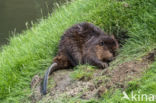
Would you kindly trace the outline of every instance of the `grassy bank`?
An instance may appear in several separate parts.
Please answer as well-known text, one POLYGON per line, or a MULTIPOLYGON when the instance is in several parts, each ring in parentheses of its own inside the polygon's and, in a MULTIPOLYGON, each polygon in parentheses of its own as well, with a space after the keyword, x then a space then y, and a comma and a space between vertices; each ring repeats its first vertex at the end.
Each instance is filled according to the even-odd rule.
POLYGON ((155 48, 156 44, 156 21, 155 23, 156 17, 156 0, 127 0, 123 1, 115 0, 76 0, 72 2, 60 7, 53 12, 47 19, 41 19, 39 23, 34 25, 28 30, 17 36, 10 38, 10 43, 7 45, 2 47, 0 54, 0 100, 4 102, 19 102, 24 98, 30 96, 31 93, 30 88, 30 83, 32 76, 36 74, 43 75, 45 71, 45 69, 49 66, 52 61, 52 59, 56 54, 58 42, 61 36, 65 29, 69 28, 73 24, 85 21, 91 22, 100 27, 105 31, 110 33, 114 33, 118 37, 122 36, 123 32, 127 31, 127 35, 130 37, 123 46, 121 50, 119 51, 119 55, 117 60, 118 62, 122 61, 131 60, 136 58, 139 59, 143 55, 155 48))

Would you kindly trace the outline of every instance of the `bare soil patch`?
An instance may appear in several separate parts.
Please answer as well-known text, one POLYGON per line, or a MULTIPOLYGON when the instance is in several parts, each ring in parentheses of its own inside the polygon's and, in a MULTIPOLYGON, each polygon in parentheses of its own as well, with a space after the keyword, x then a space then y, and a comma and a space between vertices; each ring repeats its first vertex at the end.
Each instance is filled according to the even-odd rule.
POLYGON ((78 96, 82 99, 98 98, 100 97, 111 88, 111 89, 122 88, 120 89, 125 89, 127 85, 127 81, 128 82, 137 78, 141 77, 148 67, 154 60, 154 57, 156 53, 155 51, 152 52, 142 58, 142 60, 136 61, 138 60, 134 61, 126 62, 117 66, 114 68, 113 69, 107 68, 103 70, 97 69, 92 77, 93 78, 87 81, 79 80, 72 80, 70 74, 74 71, 72 70, 59 70, 53 73, 50 78, 53 78, 55 83, 55 85, 51 88, 48 90, 48 94, 45 96, 43 96, 40 94, 41 78, 35 75, 32 82, 36 86, 32 85, 33 89, 33 93, 31 97, 30 97, 33 103, 34 103, 42 99, 45 103, 49 101, 49 100, 53 100, 58 98, 62 95, 64 95, 70 97, 78 96), (37 82, 38 83, 34 83, 33 81, 37 82), (37 80, 35 79, 36 77, 37 79, 37 80))

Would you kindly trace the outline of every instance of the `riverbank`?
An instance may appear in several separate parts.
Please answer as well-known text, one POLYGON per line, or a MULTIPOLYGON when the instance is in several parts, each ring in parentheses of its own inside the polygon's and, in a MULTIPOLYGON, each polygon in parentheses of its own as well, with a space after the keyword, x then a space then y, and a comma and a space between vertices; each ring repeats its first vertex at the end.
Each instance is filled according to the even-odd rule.
POLYGON ((52 14, 45 19, 41 19, 38 24, 34 24, 32 28, 16 36, 10 38, 10 43, 7 45, 2 47, 0 54, 0 100, 7 102, 14 102, 18 103, 24 100, 29 100, 29 96, 31 95, 30 84, 32 77, 36 74, 43 76, 46 69, 52 62, 52 58, 56 55, 58 42, 63 32, 72 25, 81 22, 87 21, 97 25, 105 31, 109 33, 112 33, 119 37, 120 40, 125 39, 122 35, 127 35, 129 38, 125 40, 124 44, 122 44, 122 48, 119 51, 119 55, 114 63, 114 64, 118 64, 123 62, 132 60, 137 59, 139 60, 141 57, 155 48, 156 36, 156 25, 155 21, 156 15, 156 6, 155 8, 156 2, 153 0, 127 0, 123 1, 113 0, 75 0, 64 5, 55 10, 52 14))

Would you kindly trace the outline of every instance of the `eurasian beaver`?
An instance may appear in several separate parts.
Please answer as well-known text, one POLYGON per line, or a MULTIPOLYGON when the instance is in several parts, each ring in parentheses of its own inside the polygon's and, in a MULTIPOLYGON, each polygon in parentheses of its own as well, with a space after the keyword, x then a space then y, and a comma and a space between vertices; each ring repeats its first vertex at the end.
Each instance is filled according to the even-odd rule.
POLYGON ((49 68, 45 74, 43 84, 42 92, 45 96, 47 87, 49 73, 50 75, 54 70, 63 69, 76 66, 76 65, 81 64, 88 64, 96 66, 100 68, 105 68, 107 67, 109 62, 114 58, 116 50, 118 49, 118 43, 114 36, 111 36, 104 33, 101 29, 90 23, 84 22, 72 26, 71 28, 67 29, 61 38, 57 55, 53 60, 53 63, 49 68))

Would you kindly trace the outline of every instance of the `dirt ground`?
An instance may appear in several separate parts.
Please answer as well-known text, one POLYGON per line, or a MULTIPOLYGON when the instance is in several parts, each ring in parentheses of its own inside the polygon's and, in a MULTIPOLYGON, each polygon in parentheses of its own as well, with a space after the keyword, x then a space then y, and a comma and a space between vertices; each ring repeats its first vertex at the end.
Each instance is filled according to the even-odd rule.
MULTIPOLYGON (((42 96, 40 93, 41 88, 40 83, 41 85, 42 78, 37 75, 36 74, 32 80, 31 86, 33 92, 30 98, 32 102, 33 103, 35 103, 40 100, 44 100, 45 103, 49 101, 49 100, 56 99, 62 95, 63 94, 67 96, 72 97, 79 95, 80 98, 83 99, 98 98, 100 97, 111 88, 112 89, 120 88, 124 90, 124 88, 126 88, 128 82, 137 78, 139 78, 148 67, 149 65, 154 59, 155 52, 152 52, 142 58, 142 60, 138 61, 134 61, 126 62, 117 66, 114 68, 113 69, 107 68, 103 70, 99 69, 95 70, 95 72, 93 76, 90 80, 86 80, 88 81, 82 79, 80 80, 72 80, 70 74, 74 71, 72 70, 59 70, 53 73, 53 74, 49 77, 54 79, 53 84, 48 90, 48 94, 46 96, 42 96)), ((51 84, 50 82, 49 80, 49 84, 51 84)))

